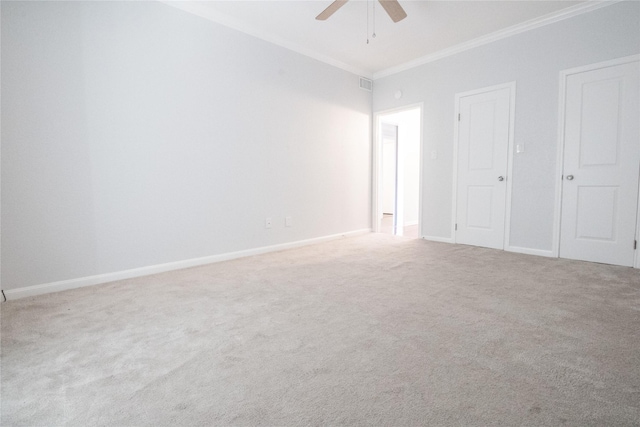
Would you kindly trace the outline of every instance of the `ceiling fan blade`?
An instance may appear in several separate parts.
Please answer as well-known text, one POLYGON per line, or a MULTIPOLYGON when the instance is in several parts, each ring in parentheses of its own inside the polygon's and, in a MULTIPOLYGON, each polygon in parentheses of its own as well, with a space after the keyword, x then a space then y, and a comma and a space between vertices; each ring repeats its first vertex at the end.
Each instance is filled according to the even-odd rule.
POLYGON ((336 0, 330 4, 327 8, 316 17, 316 20, 325 20, 327 19, 347 2, 349 0, 336 0))
POLYGON ((408 16, 397 0, 379 0, 380 3, 390 17, 395 24, 408 16))

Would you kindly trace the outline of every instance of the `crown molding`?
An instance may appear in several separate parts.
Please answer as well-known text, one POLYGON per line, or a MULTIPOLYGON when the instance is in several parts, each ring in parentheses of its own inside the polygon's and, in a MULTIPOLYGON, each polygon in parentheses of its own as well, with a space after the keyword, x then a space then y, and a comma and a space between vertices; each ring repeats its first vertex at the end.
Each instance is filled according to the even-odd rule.
POLYGON ((567 19, 605 7, 618 3, 625 0, 588 0, 588 1, 536 18, 527 21, 471 40, 436 52, 408 62, 373 73, 374 80, 389 76, 404 71, 432 62, 487 44, 500 40, 534 29, 567 19))
POLYGON ((410 61, 399 65, 375 72, 371 72, 351 65, 266 32, 257 29, 212 8, 206 6, 206 2, 202 2, 167 0, 156 0, 162 3, 252 36, 322 62, 354 74, 375 80, 395 74, 469 50, 531 30, 583 14, 627 0, 588 0, 583 3, 576 5, 482 36, 410 61))
POLYGON ((207 7, 206 2, 159 0, 158 1, 167 5, 198 16, 221 25, 225 26, 268 42, 295 52, 351 73, 372 79, 373 75, 372 72, 358 68, 294 43, 246 24, 228 15, 207 7))

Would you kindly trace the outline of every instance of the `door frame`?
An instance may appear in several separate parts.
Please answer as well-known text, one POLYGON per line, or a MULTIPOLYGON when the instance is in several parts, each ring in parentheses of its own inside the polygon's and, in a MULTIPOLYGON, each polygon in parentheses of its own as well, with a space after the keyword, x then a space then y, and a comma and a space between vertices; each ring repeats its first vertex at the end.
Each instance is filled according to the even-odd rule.
MULTIPOLYGON (((383 125, 393 126, 395 129, 395 133, 393 145, 394 156, 393 169, 393 206, 392 213, 393 217, 392 226, 392 234, 396 235, 397 230, 398 212, 398 173, 399 169, 398 146, 398 131, 399 125, 381 121, 378 128, 380 130, 383 125)), ((381 183, 379 195, 380 200, 386 196, 386 194, 384 190, 386 178, 385 177, 386 172, 385 163, 386 157, 384 152, 385 138, 380 134, 381 154, 381 183)), ((378 219, 378 224, 385 214, 384 203, 381 203, 378 219)))
POLYGON ((460 99, 465 97, 507 88, 510 90, 509 111, 509 133, 507 147, 507 166, 505 206, 505 216, 503 246, 503 250, 510 250, 510 228, 511 212, 513 161, 513 152, 515 116, 516 81, 512 81, 505 83, 496 85, 459 93, 455 94, 454 134, 453 155, 452 200, 451 233, 451 241, 457 244, 456 233, 457 204, 458 162, 459 130, 460 99))
MULTIPOLYGON (((559 72, 558 122, 558 126, 556 170, 556 191, 553 230, 552 255, 554 257, 559 258, 562 205, 563 179, 565 132, 566 87, 568 77, 572 75, 633 62, 640 61, 640 54, 600 62, 563 70, 559 72)), ((636 231, 636 241, 640 241, 640 209, 637 208, 636 231)), ((640 250, 636 250, 634 265, 635 268, 640 268, 640 250)))
POLYGON ((640 247, 638 246, 640 243, 640 170, 638 180, 639 180, 638 203, 637 213, 636 230, 636 234, 635 238, 636 242, 636 252, 635 257, 634 268, 640 269, 640 247))
MULTIPOLYGON (((373 147, 372 164, 372 210, 371 214, 372 220, 372 231, 376 233, 380 231, 380 221, 381 209, 380 196, 382 193, 382 181, 381 177, 382 161, 382 138, 380 132, 380 128, 382 117, 386 115, 398 113, 406 111, 418 109, 420 118, 419 167, 419 195, 418 202, 419 206, 418 217, 418 237, 422 239, 422 224, 423 178, 424 130, 423 132, 424 122, 423 115, 425 103, 421 102, 400 107, 374 112, 373 119, 373 139, 372 143, 373 147)), ((396 166, 396 176, 398 172, 396 166)), ((397 186, 397 177, 396 179, 396 188, 397 186)), ((398 160, 396 157, 396 165, 398 160)))

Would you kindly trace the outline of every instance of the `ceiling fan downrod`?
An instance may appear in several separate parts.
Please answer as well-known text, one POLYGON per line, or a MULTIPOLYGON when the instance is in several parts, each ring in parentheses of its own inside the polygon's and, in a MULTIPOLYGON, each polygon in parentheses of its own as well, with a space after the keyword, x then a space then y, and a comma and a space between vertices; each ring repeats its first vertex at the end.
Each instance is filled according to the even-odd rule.
MULTIPOLYGON (((366 12, 367 16, 367 34, 366 43, 369 44, 369 16, 370 18, 369 9, 369 2, 372 0, 366 0, 367 10, 366 12)), ((375 27, 375 0, 373 0, 373 10, 372 14, 373 26, 372 38, 376 38, 375 27)))

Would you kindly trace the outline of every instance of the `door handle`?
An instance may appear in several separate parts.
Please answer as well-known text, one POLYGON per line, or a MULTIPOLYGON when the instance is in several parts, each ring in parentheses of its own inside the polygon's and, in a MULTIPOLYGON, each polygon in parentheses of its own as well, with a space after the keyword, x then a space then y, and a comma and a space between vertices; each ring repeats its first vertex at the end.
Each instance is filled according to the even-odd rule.
POLYGON ((566 179, 570 181, 574 179, 574 176, 572 175, 567 175, 566 179))
POLYGON ((499 176, 498 179, 498 181, 504 181, 504 177, 503 176, 499 176))

